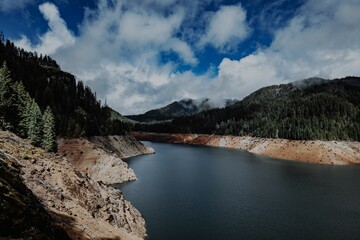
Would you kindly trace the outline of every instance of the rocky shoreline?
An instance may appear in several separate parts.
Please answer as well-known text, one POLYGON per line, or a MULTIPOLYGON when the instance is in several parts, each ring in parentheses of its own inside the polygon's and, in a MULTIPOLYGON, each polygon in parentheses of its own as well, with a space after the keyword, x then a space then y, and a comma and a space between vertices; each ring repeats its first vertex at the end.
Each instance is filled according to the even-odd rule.
POLYGON ((132 134, 137 140, 148 141, 155 141, 173 143, 177 143, 201 145, 217 147, 222 147, 239 149, 262 155, 281 159, 298 161, 303 162, 319 164, 332 164, 337 165, 360 164, 360 142, 338 141, 319 141, 321 140, 308 141, 281 139, 258 138, 247 136, 224 136, 216 135, 194 134, 174 134, 156 133, 134 132, 132 134))
POLYGON ((94 180, 108 185, 122 183, 128 181, 137 180, 136 176, 132 169, 128 167, 127 163, 123 161, 123 159, 135 156, 154 153, 154 150, 145 146, 134 138, 128 135, 126 136, 99 136, 87 138, 81 138, 59 139, 59 148, 58 153, 69 160, 76 169, 81 172, 86 174, 94 180))
MULTIPOLYGON (((0 162, 2 166, 17 166, 16 171, 5 171, 12 173, 0 176, 0 183, 10 183, 20 178, 24 189, 19 193, 16 187, 11 185, 2 191, 2 197, 10 196, 9 201, 1 201, 0 220, 5 219, 8 213, 3 210, 14 208, 13 204, 18 202, 21 207, 23 202, 34 202, 28 193, 32 193, 40 203, 37 212, 46 212, 50 217, 51 222, 46 224, 66 233, 70 239, 124 239, 135 240, 144 239, 146 235, 145 222, 139 211, 126 201, 120 191, 108 186, 107 184, 128 181, 136 178, 134 173, 120 157, 119 152, 123 153, 122 157, 149 153, 153 151, 129 136, 97 137, 93 139, 63 139, 59 141, 59 150, 58 154, 45 153, 42 149, 34 147, 24 140, 9 132, 0 131, 0 162)), ((25 219, 22 224, 30 227, 22 232, 16 233, 17 229, 7 232, 0 231, 0 237, 29 239, 37 237, 34 225, 31 218, 25 219)), ((15 222, 19 221, 18 216, 28 216, 28 207, 9 217, 15 222)), ((53 236, 49 235, 49 231, 42 233, 41 226, 39 232, 44 239, 52 239, 53 236)))

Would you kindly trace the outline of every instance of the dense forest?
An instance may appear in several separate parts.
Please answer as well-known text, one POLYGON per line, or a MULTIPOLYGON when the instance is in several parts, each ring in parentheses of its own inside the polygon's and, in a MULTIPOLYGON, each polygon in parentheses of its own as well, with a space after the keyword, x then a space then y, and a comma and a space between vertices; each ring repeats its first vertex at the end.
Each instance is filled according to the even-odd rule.
POLYGON ((360 141, 360 77, 347 77, 342 79, 329 80, 317 79, 309 79, 288 84, 278 85, 263 88, 251 94, 240 102, 225 108, 211 110, 202 112, 193 116, 176 118, 171 122, 152 124, 137 124, 133 129, 137 131, 165 132, 176 133, 199 133, 229 135, 247 135, 261 137, 306 140, 320 139, 325 140, 349 140, 360 141))
POLYGON ((166 121, 171 120, 178 117, 189 116, 193 115, 197 113, 215 108, 220 105, 224 107, 234 104, 239 101, 235 99, 223 99, 221 103, 217 102, 217 103, 212 102, 209 98, 195 99, 190 99, 188 98, 173 102, 161 108, 151 110, 143 114, 135 115, 130 115, 126 116, 126 117, 135 121, 142 122, 146 122, 151 123, 149 122, 166 121))
POLYGON ((5 65, 2 68, 3 73, 1 84, 1 88, 3 96, 0 112, 2 119, 2 123, 0 128, 11 130, 22 135, 29 136, 28 132, 21 128, 22 111, 25 106, 19 103, 21 96, 25 102, 33 102, 33 111, 40 113, 40 116, 46 115, 54 118, 55 126, 55 131, 57 136, 89 136, 98 135, 121 134, 129 130, 128 124, 122 122, 121 115, 117 113, 109 107, 101 104, 92 90, 81 81, 77 81, 72 74, 62 71, 56 61, 47 56, 40 55, 35 52, 28 52, 15 46, 13 42, 4 39, 3 33, 0 36, 0 63, 5 65))

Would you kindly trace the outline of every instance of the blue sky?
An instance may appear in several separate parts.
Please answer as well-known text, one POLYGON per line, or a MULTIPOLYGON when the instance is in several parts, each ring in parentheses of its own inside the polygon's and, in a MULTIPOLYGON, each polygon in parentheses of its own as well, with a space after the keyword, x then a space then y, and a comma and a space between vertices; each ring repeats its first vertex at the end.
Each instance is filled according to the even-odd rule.
POLYGON ((63 69, 72 73, 94 89, 99 97, 120 112, 126 114, 139 113, 184 98, 194 98, 209 97, 214 99, 233 98, 241 99, 260 87, 312 77, 334 78, 360 74, 360 1, 356 0, 241 0, 224 1, 218 0, 141 0, 55 0, 51 1, 33 0, 1 0, 0 5, 0 29, 19 46, 29 50, 49 55, 56 59, 63 69))

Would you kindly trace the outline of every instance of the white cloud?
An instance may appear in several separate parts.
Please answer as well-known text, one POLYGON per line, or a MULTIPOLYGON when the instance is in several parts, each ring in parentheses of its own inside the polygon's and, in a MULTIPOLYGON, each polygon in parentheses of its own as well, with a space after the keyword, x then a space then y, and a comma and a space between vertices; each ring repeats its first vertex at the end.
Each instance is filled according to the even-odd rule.
POLYGON ((34 3, 34 0, 1 0, 0 3, 0 11, 7 12, 12 11, 18 9, 23 9, 26 5, 34 3))
POLYGON ((32 46, 32 45, 25 35, 21 37, 23 38, 15 42, 18 46, 45 54, 54 54, 58 49, 73 45, 75 44, 75 39, 72 33, 68 29, 64 20, 60 16, 59 12, 57 8, 54 4, 50 3, 44 3, 39 6, 40 11, 48 22, 49 26, 49 31, 44 34, 44 35, 39 37, 40 42, 36 46, 32 46))
POLYGON ((129 0, 115 1, 110 7, 107 0, 99 0, 97 8, 92 10, 88 9, 79 30, 78 36, 73 36, 60 16, 55 6, 51 4, 41 5, 42 13, 49 23, 49 31, 39 38, 40 44, 33 46, 25 36, 17 44, 39 52, 51 54, 65 70, 70 71, 94 89, 102 100, 106 99, 109 105, 124 114, 141 113, 155 107, 159 107, 178 99, 207 97, 216 98, 242 98, 261 87, 311 77, 335 78, 350 75, 360 75, 360 15, 360 2, 356 0, 327 0, 309 1, 301 7, 288 25, 274 33, 274 39, 269 47, 259 49, 253 53, 240 59, 223 59, 218 68, 218 75, 214 75, 211 67, 206 74, 199 76, 189 71, 177 73, 177 63, 171 62, 164 64, 159 60, 160 52, 172 52, 179 55, 182 63, 194 65, 198 62, 194 50, 198 45, 211 44, 219 50, 224 51, 231 49, 248 36, 249 30, 247 26, 245 10, 238 6, 222 7, 210 17, 210 23, 203 36, 199 38, 199 30, 187 29, 190 20, 202 25, 205 19, 196 19, 195 11, 202 11, 198 1, 190 1, 180 6, 173 0, 162 1, 158 0, 134 1, 129 0), (170 6, 172 11, 162 11, 170 6))
POLYGON ((242 98, 252 92, 262 87, 267 85, 276 83, 280 83, 278 73, 277 75, 276 67, 270 63, 274 60, 269 58, 266 54, 262 53, 258 53, 257 55, 251 55, 237 61, 233 61, 226 58, 220 63, 219 68, 219 72, 218 79, 216 83, 217 93, 220 95, 217 97, 236 98, 242 98))
MULTIPOLYGON (((81 79, 94 88, 100 98, 105 99, 113 107, 123 113, 143 112, 151 106, 160 102, 163 104, 178 95, 168 90, 159 95, 162 89, 166 89, 177 81, 174 75, 175 64, 169 63, 164 65, 159 62, 159 53, 164 52, 175 52, 185 64, 195 65, 198 61, 188 43, 176 36, 184 19, 184 9, 180 7, 174 8, 171 14, 165 14, 161 12, 145 8, 140 5, 132 5, 131 1, 119 1, 113 6, 109 6, 106 1, 100 0, 96 10, 87 10, 85 17, 74 45, 64 48, 53 55, 63 68, 77 75, 81 79)), ((180 89, 180 85, 176 88, 180 89)))
POLYGON ((332 0, 320 0, 318 1, 309 1, 300 9, 298 14, 290 21, 289 25, 275 33, 275 37, 270 47, 264 49, 260 49, 256 52, 239 60, 234 60, 224 59, 219 67, 219 75, 218 82, 224 86, 222 90, 224 96, 227 92, 233 96, 236 95, 241 98, 263 86, 302 79, 310 77, 337 78, 344 77, 350 75, 360 75, 360 29, 359 20, 360 2, 351 0, 342 1, 332 0))
POLYGON ((210 44, 214 46, 214 47, 223 51, 228 51, 235 47, 239 42, 243 40, 248 36, 249 32, 249 28, 246 21, 246 11, 239 5, 235 5, 233 6, 223 6, 212 16, 207 30, 204 36, 200 40, 200 46, 205 46, 203 45, 210 44))
POLYGON ((155 14, 151 14, 144 12, 138 13, 129 11, 124 13, 123 17, 120 19, 121 23, 119 27, 119 35, 124 39, 125 43, 136 47, 141 46, 148 45, 152 45, 159 46, 165 43, 169 39, 170 39, 173 33, 179 26, 181 24, 182 18, 179 14, 170 16, 166 18, 155 14))
POLYGON ((176 38, 171 38, 168 42, 164 49, 166 50, 166 48, 175 52, 187 63, 191 65, 195 65, 199 62, 198 61, 194 55, 194 54, 191 48, 187 43, 176 38))

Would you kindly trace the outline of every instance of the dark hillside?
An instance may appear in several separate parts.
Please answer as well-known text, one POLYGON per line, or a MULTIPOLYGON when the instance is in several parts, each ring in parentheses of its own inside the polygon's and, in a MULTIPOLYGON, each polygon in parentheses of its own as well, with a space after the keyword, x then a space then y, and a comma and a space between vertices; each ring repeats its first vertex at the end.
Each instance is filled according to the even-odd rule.
POLYGON ((48 56, 43 56, 36 53, 28 52, 15 46, 11 41, 0 41, 0 63, 6 62, 6 64, 11 73, 12 85, 16 82, 21 82, 32 99, 33 97, 43 113, 48 105, 54 114, 58 136, 84 136, 116 134, 122 134, 129 129, 128 125, 117 119, 112 119, 111 116, 113 110, 107 106, 103 106, 99 100, 97 100, 96 95, 90 88, 86 86, 80 81, 76 81, 76 78, 72 74, 62 71, 60 67, 56 62, 48 56))
POLYGON ((163 107, 156 109, 151 110, 143 114, 135 115, 130 115, 126 117, 136 121, 141 122, 147 122, 166 121, 171 120, 178 117, 184 117, 193 115, 203 111, 209 110, 215 108, 220 106, 222 107, 229 106, 239 101, 235 99, 223 99, 218 103, 214 103, 211 99, 207 98, 200 99, 183 99, 179 101, 175 101, 163 107))
POLYGON ((136 130, 160 132, 197 133, 236 135, 248 135, 262 137, 308 140, 312 139, 335 140, 349 140, 360 141, 360 77, 347 77, 342 79, 328 80, 313 78, 288 84, 269 86, 256 91, 238 103, 223 109, 215 109, 199 113, 193 116, 174 119, 171 123, 148 125, 137 125, 136 130))

